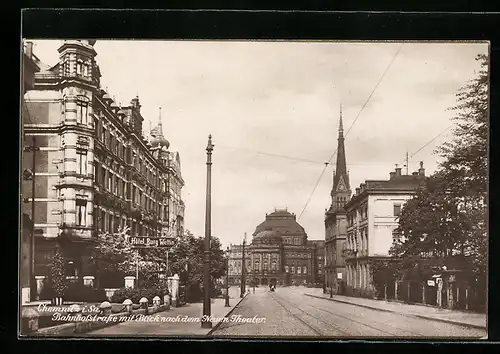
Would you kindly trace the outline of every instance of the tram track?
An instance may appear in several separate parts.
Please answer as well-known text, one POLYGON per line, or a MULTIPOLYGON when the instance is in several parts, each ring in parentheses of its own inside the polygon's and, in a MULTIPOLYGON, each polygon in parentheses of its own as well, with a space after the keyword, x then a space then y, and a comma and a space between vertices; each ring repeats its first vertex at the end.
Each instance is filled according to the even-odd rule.
MULTIPOLYGON (((375 330, 391 336, 398 336, 392 332, 380 329, 380 327, 373 326, 353 318, 354 317, 364 318, 359 315, 354 315, 351 317, 345 316, 335 312, 325 309, 321 307, 315 306, 308 303, 304 303, 304 305, 329 314, 355 323, 375 330)), ((404 332, 411 336, 419 336, 422 334, 415 332, 399 327, 397 327, 386 322, 382 322, 371 319, 369 321, 385 326, 390 327, 400 332, 404 332)), ((351 305, 354 306, 356 305, 351 305)))
POLYGON ((315 326, 314 326, 309 323, 292 311, 286 306, 286 303, 293 305, 292 307, 317 321, 321 322, 330 328, 333 328, 342 335, 349 336, 349 333, 345 331, 338 326, 329 322, 319 319, 311 315, 305 311, 301 309, 292 303, 283 299, 275 294, 272 294, 271 297, 286 311, 293 317, 306 326, 314 332, 320 336, 324 337, 325 336, 333 336, 329 333, 326 334, 315 326))

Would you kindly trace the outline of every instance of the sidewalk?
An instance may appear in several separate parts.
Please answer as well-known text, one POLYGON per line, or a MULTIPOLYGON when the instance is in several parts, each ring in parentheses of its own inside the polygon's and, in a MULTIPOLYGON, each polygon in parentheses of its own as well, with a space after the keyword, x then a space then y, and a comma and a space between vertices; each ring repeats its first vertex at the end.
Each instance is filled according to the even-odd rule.
POLYGON ((416 305, 378 300, 355 297, 351 297, 340 295, 334 295, 331 299, 329 294, 323 294, 323 289, 309 289, 306 293, 307 296, 322 298, 333 301, 360 306, 376 310, 395 313, 408 316, 413 316, 426 319, 475 328, 486 329, 487 325, 486 314, 459 311, 432 307, 421 305, 416 305))
MULTIPOLYGON (((148 336, 152 335, 157 336, 206 336, 214 329, 222 318, 226 316, 237 306, 241 299, 239 287, 233 287, 229 289, 230 299, 230 307, 225 307, 225 299, 221 298, 211 299, 211 315, 213 319, 212 328, 201 328, 201 322, 184 322, 180 321, 164 322, 139 322, 131 321, 122 323, 87 333, 83 336, 100 336, 104 337, 111 336, 148 336)), ((187 317, 194 319, 200 319, 203 313, 203 303, 191 303, 184 306, 153 314, 156 316, 173 318, 179 316, 182 318, 187 317)))

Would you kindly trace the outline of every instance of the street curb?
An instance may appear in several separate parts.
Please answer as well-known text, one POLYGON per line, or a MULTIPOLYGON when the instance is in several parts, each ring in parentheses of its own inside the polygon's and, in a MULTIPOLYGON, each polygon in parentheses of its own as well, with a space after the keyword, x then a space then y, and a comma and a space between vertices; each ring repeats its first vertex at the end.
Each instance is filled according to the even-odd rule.
POLYGON ((307 296, 327 300, 357 306, 374 310, 398 314, 409 317, 414 317, 422 319, 430 320, 438 322, 446 323, 470 328, 474 328, 478 329, 487 330, 487 327, 478 325, 448 320, 431 317, 415 314, 409 314, 395 311, 386 309, 383 309, 375 307, 362 304, 357 304, 352 302, 344 301, 332 298, 327 298, 319 296, 308 294, 304 294, 307 296))
MULTIPOLYGON (((224 317, 225 318, 229 317, 231 314, 237 307, 249 294, 248 291, 234 306, 224 317)), ((209 336, 218 329, 223 322, 221 319, 206 335, 207 336, 209 336)))

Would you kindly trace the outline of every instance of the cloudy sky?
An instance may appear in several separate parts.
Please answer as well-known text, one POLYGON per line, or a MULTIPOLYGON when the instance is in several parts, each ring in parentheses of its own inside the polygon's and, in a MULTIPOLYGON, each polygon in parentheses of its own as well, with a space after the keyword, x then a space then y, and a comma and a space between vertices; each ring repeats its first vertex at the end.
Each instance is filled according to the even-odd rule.
MULTIPOLYGON (((409 173, 418 169, 418 162, 422 160, 428 174, 435 170, 438 159, 433 153, 434 148, 450 138, 450 129, 431 142, 451 124, 448 108, 454 104, 456 91, 473 76, 477 68, 474 58, 478 53, 488 53, 488 44, 456 43, 366 43, 294 42, 112 41, 98 40, 95 46, 102 75, 102 84, 119 103, 126 104, 138 93, 145 119, 157 122, 160 105, 164 130, 173 150, 180 151, 183 177, 186 184, 183 190, 186 207, 185 227, 200 236, 204 235, 207 136, 212 133, 214 143, 212 185, 212 234, 219 237, 224 244, 240 242, 245 232, 250 236, 258 224, 275 208, 286 208, 299 216, 306 205, 324 168, 324 163, 336 151, 340 103, 343 108, 344 129, 347 133, 345 145, 352 190, 366 179, 386 179, 397 163, 403 164, 406 152, 410 155, 409 173), (366 106, 361 109, 376 87, 366 106)), ((329 204, 334 162, 326 170, 299 221, 305 227, 310 239, 324 239, 324 212, 329 204)), ((58 61, 57 49, 62 41, 36 41, 34 51, 43 62, 52 65, 58 61)))

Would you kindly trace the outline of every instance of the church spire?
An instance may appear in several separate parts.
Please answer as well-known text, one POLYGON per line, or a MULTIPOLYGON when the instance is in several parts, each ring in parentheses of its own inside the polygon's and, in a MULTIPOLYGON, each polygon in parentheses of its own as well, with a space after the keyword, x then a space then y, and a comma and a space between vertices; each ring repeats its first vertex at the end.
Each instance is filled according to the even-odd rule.
POLYGON ((342 136, 343 138, 343 128, 342 111, 342 104, 340 104, 340 114, 339 131, 339 137, 342 136))
POLYGON ((350 189, 349 176, 347 170, 345 149, 344 142, 344 136, 342 110, 342 105, 340 105, 340 114, 338 134, 338 138, 337 157, 336 166, 333 177, 333 182, 331 194, 332 200, 332 208, 337 209, 343 206, 347 201, 350 197, 351 193, 350 189))

